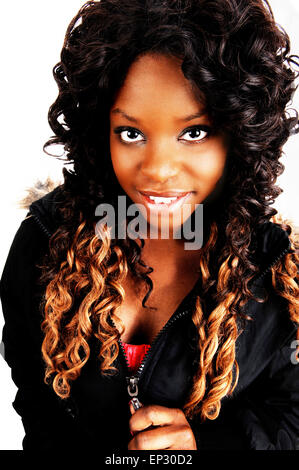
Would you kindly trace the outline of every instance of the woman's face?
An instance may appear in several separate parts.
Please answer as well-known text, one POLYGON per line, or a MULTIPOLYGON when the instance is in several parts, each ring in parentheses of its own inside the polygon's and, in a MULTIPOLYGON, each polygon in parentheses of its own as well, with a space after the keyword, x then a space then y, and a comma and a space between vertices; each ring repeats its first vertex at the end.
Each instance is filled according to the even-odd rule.
POLYGON ((174 228, 178 224, 184 223, 186 218, 182 210, 183 204, 190 204, 192 213, 196 208, 196 204, 200 204, 212 193, 224 170, 227 153, 226 137, 214 131, 211 121, 204 111, 204 106, 196 99, 189 82, 182 73, 179 60, 168 56, 147 54, 138 58, 132 65, 110 111, 110 148, 113 167, 119 183, 132 201, 143 205, 146 210, 147 221, 151 221, 151 214, 159 213, 159 226, 161 222, 160 217, 168 217, 169 226, 174 228))

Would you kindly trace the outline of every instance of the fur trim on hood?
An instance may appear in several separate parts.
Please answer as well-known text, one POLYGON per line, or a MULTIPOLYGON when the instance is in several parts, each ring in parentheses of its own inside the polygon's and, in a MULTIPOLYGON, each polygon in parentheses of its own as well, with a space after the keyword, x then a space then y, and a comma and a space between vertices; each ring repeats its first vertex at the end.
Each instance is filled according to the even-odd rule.
POLYGON ((54 181, 49 177, 43 182, 38 179, 32 186, 26 189, 27 194, 24 198, 19 201, 18 206, 20 209, 24 209, 28 210, 31 204, 35 201, 41 198, 47 194, 52 191, 63 182, 59 181, 54 181))

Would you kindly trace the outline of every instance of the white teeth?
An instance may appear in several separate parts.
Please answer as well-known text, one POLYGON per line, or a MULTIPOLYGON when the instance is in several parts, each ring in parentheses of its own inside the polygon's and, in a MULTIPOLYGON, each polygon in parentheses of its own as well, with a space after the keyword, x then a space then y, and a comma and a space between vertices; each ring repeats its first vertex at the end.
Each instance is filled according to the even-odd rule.
POLYGON ((154 202, 158 204, 163 203, 170 203, 177 199, 177 197, 159 197, 149 196, 150 199, 154 201, 154 202))

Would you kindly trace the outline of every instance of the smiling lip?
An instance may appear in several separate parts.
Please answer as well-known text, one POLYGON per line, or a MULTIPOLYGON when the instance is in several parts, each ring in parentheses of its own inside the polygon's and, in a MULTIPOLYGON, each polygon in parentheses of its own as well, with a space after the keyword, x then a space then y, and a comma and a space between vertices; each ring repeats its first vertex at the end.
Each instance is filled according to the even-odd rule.
POLYGON ((143 191, 139 190, 140 193, 145 196, 164 197, 182 197, 190 193, 190 191, 181 191, 177 190, 162 192, 150 191, 152 190, 147 191, 143 191))
POLYGON ((162 211, 169 210, 172 212, 178 209, 183 205, 185 201, 193 192, 187 192, 171 191, 163 193, 156 193, 152 191, 145 192, 138 191, 140 194, 144 204, 151 210, 157 210, 162 211), (173 198, 168 201, 155 201, 149 197, 151 196, 157 198, 173 198))

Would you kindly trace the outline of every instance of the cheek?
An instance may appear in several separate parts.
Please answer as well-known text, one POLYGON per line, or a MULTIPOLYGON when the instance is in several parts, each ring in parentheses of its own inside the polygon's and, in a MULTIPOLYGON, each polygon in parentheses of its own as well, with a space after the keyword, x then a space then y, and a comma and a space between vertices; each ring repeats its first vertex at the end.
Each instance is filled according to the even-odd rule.
POLYGON ((110 150, 112 165, 113 166, 116 177, 120 180, 124 179, 125 178, 126 180, 132 171, 132 158, 131 160, 125 150, 118 145, 114 144, 110 146, 110 150))
POLYGON ((223 161, 220 159, 211 158, 209 161, 204 161, 200 166, 200 175, 204 178, 213 179, 217 179, 222 176, 223 168, 224 168, 223 161))
POLYGON ((227 154, 225 149, 216 145, 215 145, 205 151, 203 154, 199 155, 193 165, 194 170, 196 173, 199 180, 202 181, 213 184, 219 180, 223 173, 225 165, 226 159, 227 154))

